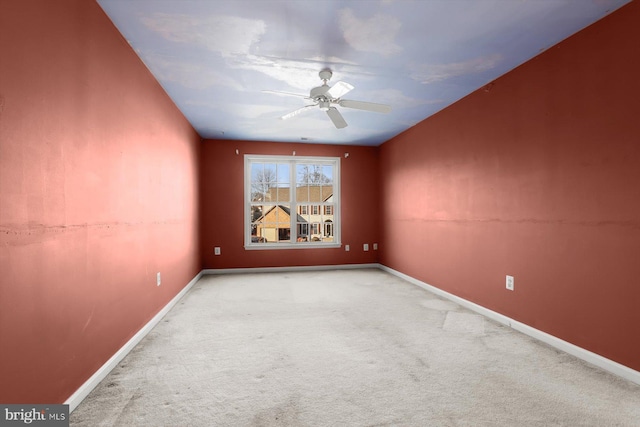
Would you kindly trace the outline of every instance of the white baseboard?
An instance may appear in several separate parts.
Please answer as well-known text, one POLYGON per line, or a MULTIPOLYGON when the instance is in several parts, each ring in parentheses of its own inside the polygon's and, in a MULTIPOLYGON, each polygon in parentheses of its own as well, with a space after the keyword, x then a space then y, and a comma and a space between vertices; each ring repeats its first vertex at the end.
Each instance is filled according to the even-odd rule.
POLYGON ((89 394, 117 365, 162 319, 175 305, 193 286, 202 276, 204 272, 201 271, 168 303, 144 326, 126 343, 105 363, 63 403, 69 405, 69 411, 72 412, 89 394))
POLYGON ((353 269, 380 268, 380 264, 376 263, 369 263, 367 264, 353 264, 331 265, 305 266, 272 267, 240 268, 218 269, 206 269, 202 270, 203 274, 208 275, 230 274, 253 273, 287 272, 306 271, 335 270, 348 270, 353 269))
POLYGON ((538 340, 600 368, 613 374, 640 385, 640 372, 570 343, 554 336, 539 330, 484 307, 442 290, 405 274, 383 265, 379 265, 380 269, 394 275, 444 298, 454 302, 468 309, 478 313, 538 340))

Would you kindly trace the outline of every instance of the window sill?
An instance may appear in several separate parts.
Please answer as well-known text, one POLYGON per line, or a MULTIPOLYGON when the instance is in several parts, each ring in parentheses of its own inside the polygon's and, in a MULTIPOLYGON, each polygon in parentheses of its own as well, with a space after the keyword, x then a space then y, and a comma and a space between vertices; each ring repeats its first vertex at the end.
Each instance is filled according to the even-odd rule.
POLYGON ((339 243, 288 243, 290 244, 282 243, 257 243, 257 244, 244 245, 245 250, 268 250, 291 249, 320 249, 339 248, 343 245, 339 243))

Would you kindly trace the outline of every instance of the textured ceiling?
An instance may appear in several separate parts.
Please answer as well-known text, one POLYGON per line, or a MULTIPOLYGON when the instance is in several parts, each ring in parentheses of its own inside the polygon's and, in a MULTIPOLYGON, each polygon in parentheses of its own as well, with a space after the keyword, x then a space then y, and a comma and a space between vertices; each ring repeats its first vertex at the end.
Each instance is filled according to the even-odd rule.
POLYGON ((378 145, 442 109, 625 4, 630 0, 359 0, 279 1, 257 0, 97 0, 100 5, 186 117, 203 138, 368 145, 378 145), (318 106, 286 120, 279 118, 311 102, 303 98, 263 92, 269 90, 308 95, 311 89, 322 84, 318 72, 329 67, 334 73, 329 86, 343 80, 355 87, 342 98, 391 105, 392 111, 385 114, 336 106, 349 126, 338 130, 318 106))

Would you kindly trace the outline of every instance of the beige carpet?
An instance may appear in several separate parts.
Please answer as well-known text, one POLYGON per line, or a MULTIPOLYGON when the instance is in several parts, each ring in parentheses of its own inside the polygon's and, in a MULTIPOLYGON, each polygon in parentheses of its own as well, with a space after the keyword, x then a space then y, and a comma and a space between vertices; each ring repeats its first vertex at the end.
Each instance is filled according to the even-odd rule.
POLYGON ((379 270, 334 271, 204 276, 165 318, 71 414, 71 426, 539 426, 640 426, 640 387, 598 369, 379 270))

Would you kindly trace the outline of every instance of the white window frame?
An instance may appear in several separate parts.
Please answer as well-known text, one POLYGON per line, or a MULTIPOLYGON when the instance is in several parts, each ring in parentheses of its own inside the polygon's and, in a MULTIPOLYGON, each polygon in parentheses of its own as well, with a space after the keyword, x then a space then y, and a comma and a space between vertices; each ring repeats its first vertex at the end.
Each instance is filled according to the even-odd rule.
MULTIPOLYGON (((245 154, 244 159, 244 244, 245 250, 297 249, 312 248, 334 248, 341 247, 340 190, 340 157, 290 156, 266 155, 259 155, 245 154), (274 242, 260 243, 251 242, 251 229, 252 225, 251 216, 251 166, 253 162, 268 163, 290 163, 290 186, 295 189, 296 181, 296 164, 320 164, 333 166, 333 175, 332 179, 333 191, 332 203, 333 209, 333 242, 312 241, 297 242, 297 215, 290 215, 291 242, 285 243, 274 242)), ((298 204, 295 199, 297 191, 289 191, 291 200, 285 203, 289 205, 290 212, 298 213, 298 204)), ((299 205, 311 205, 312 201, 302 201, 299 205)), ((326 206, 323 201, 315 204, 321 206, 326 206)), ((324 208, 320 206, 318 212, 324 212, 324 208)), ((324 233, 324 224, 321 224, 321 229, 324 233)), ((309 224, 309 231, 312 225, 309 224)))

